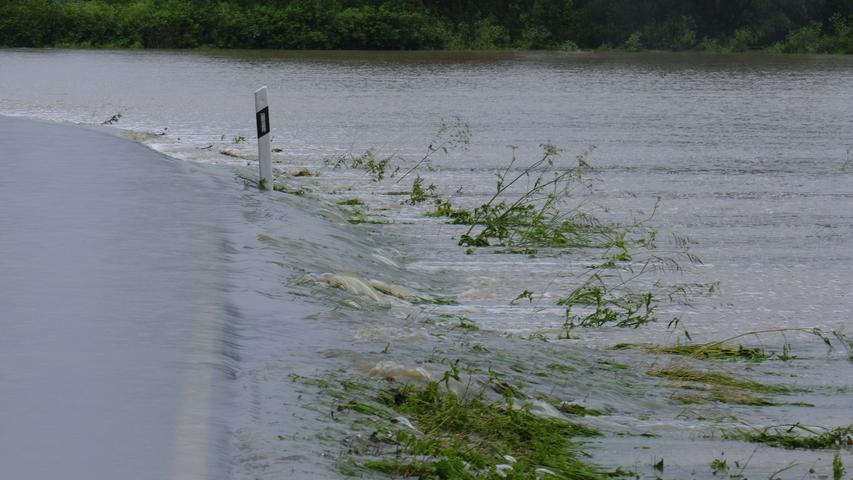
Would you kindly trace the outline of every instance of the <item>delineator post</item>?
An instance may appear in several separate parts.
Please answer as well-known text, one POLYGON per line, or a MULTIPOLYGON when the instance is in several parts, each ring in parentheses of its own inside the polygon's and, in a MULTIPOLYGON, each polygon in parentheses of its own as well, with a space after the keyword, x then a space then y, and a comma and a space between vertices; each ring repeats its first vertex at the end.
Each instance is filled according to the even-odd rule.
POLYGON ((270 127, 269 118, 269 109, 267 95, 267 86, 259 88, 255 93, 256 121, 258 142, 259 174, 259 180, 258 184, 261 189, 273 189, 273 181, 271 161, 270 127))

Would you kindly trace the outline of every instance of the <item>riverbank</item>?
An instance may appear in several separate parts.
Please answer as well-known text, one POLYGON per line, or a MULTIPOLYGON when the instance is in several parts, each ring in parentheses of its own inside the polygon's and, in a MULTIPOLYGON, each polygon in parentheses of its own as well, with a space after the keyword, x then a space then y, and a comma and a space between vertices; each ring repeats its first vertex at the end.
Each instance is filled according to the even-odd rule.
POLYGON ((29 0, 0 4, 0 47, 142 48, 337 49, 402 50, 445 50, 546 49, 555 50, 694 51, 735 52, 765 50, 780 53, 853 54, 853 11, 850 6, 832 5, 796 6, 783 2, 771 7, 748 4, 712 8, 687 2, 675 8, 652 1, 624 5, 618 0, 601 1, 522 0, 505 9, 498 3, 481 2, 463 5, 436 1, 410 2, 356 0, 315 2, 299 0, 280 3, 196 0, 56 1, 29 0))

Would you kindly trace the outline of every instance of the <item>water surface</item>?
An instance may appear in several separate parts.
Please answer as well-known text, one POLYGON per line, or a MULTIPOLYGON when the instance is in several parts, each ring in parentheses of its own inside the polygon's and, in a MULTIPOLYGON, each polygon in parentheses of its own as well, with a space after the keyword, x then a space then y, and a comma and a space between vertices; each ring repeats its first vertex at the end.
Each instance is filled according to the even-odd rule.
MULTIPOLYGON (((824 56, 541 53, 167 52, 9 50, 0 52, 0 113, 95 124, 121 111, 120 128, 152 134, 144 142, 194 165, 223 164, 239 170, 251 161, 221 154, 222 150, 252 158, 253 90, 268 85, 277 165, 289 185, 309 187, 320 203, 293 198, 269 200, 242 192, 239 180, 231 188, 245 222, 234 228, 238 283, 233 296, 250 314, 241 323, 239 382, 250 406, 237 429, 236 477, 303 471, 334 476, 320 456, 336 447, 299 448, 307 437, 277 441, 282 404, 297 410, 299 403, 286 382, 288 373, 309 371, 315 361, 357 369, 388 342, 398 345, 399 361, 419 362, 436 352, 475 361, 463 348, 422 334, 407 308, 352 311, 340 307, 341 295, 311 282, 321 274, 341 272, 379 279, 459 299, 460 305, 435 311, 470 316, 487 332, 554 334, 563 322, 554 300, 571 287, 578 258, 466 255, 453 238, 460 233, 383 193, 410 188, 410 182, 372 184, 362 173, 326 167, 323 158, 372 148, 405 157, 410 165, 425 152, 440 119, 459 115, 470 124, 473 137, 468 149, 433 156, 423 176, 461 204, 475 205, 494 188, 494 172, 511 158, 507 145, 516 145, 522 162, 533 162, 543 142, 561 146, 565 163, 594 146, 588 160, 595 168, 590 202, 609 207, 613 218, 632 219, 662 200, 653 222, 662 230, 689 235, 703 264, 666 278, 678 282, 720 282, 720 292, 693 305, 667 307, 662 313, 678 316, 695 341, 714 340, 749 331, 788 327, 852 330, 853 175, 843 168, 853 144, 853 58, 824 56), (392 225, 351 227, 333 202, 356 196, 392 225), (282 320, 312 316, 314 333, 301 343, 292 337, 300 329, 282 320), (298 315, 276 315, 277 305, 292 298, 309 298, 298 315), (537 293, 534 305, 507 305, 524 287, 537 293), (305 167, 322 174, 318 177, 289 177, 305 167), (294 346, 284 354, 283 340, 294 346)), ((812 390, 789 400, 817 405, 764 408, 718 405, 716 414, 694 414, 671 400, 673 392, 644 377, 642 371, 668 359, 603 350, 619 341, 683 342, 683 328, 673 333, 662 323, 639 330, 602 329, 582 332, 580 340, 540 349, 535 363, 576 352, 578 366, 590 370, 584 378, 555 380, 562 392, 606 406, 614 413, 601 428, 612 435, 593 451, 596 460, 648 469, 652 457, 667 456, 668 473, 708 479, 708 463, 724 450, 744 461, 754 446, 718 440, 721 427, 802 422, 822 426, 846 425, 853 414, 849 363, 842 349, 828 355, 822 342, 809 334, 763 335, 748 341, 778 352, 788 342, 799 360, 755 365, 729 364, 718 367, 768 382, 784 382, 812 390), (598 357, 641 366, 636 374, 614 374, 595 366, 598 357), (639 429, 661 435, 658 440, 614 435, 639 429), (647 384, 640 392, 623 390, 626 384, 647 384)), ((766 477, 794 458, 799 479, 811 465, 828 466, 829 454, 761 449, 751 459, 749 474, 766 477)), ((490 339, 513 355, 534 355, 528 345, 490 339)), ((318 428, 309 418, 299 428, 318 428)))

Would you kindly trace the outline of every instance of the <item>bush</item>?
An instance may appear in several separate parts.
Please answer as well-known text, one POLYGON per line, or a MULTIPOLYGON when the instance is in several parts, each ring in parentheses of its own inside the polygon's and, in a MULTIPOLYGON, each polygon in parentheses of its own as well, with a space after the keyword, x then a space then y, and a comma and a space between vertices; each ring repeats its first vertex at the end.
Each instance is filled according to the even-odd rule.
POLYGON ((637 32, 633 32, 626 41, 624 45, 625 50, 632 52, 638 52, 643 50, 642 38, 641 33, 637 32))
POLYGON ((729 40, 729 49, 734 52, 743 52, 751 48, 754 44, 756 40, 754 32, 749 28, 740 28, 735 31, 733 35, 729 40))

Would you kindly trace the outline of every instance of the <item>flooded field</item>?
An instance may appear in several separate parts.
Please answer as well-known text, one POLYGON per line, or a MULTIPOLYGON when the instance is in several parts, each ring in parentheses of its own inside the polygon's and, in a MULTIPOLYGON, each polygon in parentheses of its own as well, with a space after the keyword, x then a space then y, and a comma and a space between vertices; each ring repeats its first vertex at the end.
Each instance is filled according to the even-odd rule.
MULTIPOLYGON (((83 124, 113 123, 106 127, 180 160, 186 173, 214 184, 210 210, 223 213, 218 232, 223 266, 213 298, 222 309, 215 323, 223 351, 216 354, 217 423, 228 439, 209 443, 214 467, 230 478, 338 478, 345 473, 382 478, 363 466, 376 425, 341 405, 354 394, 331 385, 376 384, 386 377, 418 382, 461 366, 460 383, 481 384, 494 372, 537 412, 569 419, 602 432, 583 441, 591 462, 611 470, 621 467, 643 478, 832 478, 833 456, 853 466, 850 447, 790 449, 745 440, 771 426, 805 436, 848 427, 853 417, 850 350, 853 265, 853 59, 843 57, 738 55, 506 53, 325 53, 0 50, 0 114, 83 124), (498 173, 516 159, 506 178, 513 178, 545 154, 550 159, 505 193, 511 204, 540 174, 545 181, 584 162, 582 177, 556 205, 597 216, 602 225, 643 223, 631 235, 655 233, 655 250, 638 248, 604 269, 602 250, 586 245, 459 246, 469 228, 429 214, 437 196, 459 209, 474 210, 494 195, 498 173), (607 324, 569 328, 565 299, 593 271, 603 277, 625 279, 660 259, 665 268, 651 269, 629 284, 639 292, 655 292, 657 320, 630 329, 607 324), (249 185, 256 170, 252 92, 261 84, 269 86, 275 165, 283 192, 259 193, 249 185), (733 339, 725 345, 755 354, 720 360, 661 348, 733 339), (421 176, 427 201, 418 203, 412 191, 416 176, 421 176), (561 407, 570 404, 603 413, 589 416, 561 407), (411 175, 402 175, 429 155, 411 175)), ((16 197, 10 185, 31 180, 7 168, 0 195, 16 197)), ((3 393, 25 388, 0 377, 3 393)), ((185 337, 188 352, 198 351, 198 338, 185 337)), ((15 133, 4 128, 5 142, 15 145, 15 133)), ((170 369, 150 364, 149 376, 170 369)))

